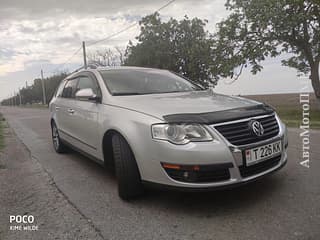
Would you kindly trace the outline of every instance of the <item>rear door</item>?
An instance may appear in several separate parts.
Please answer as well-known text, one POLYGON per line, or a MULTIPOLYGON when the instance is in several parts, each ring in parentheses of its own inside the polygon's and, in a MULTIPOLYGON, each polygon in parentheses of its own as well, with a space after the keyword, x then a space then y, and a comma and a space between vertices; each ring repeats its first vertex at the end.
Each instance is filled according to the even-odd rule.
POLYGON ((61 104, 63 100, 61 98, 63 89, 65 84, 66 84, 66 80, 62 80, 62 81, 59 86, 54 96, 54 101, 51 101, 50 106, 50 111, 53 113, 55 121, 59 130, 60 127, 61 117, 62 112, 60 111, 61 109, 61 104))
POLYGON ((65 85, 61 95, 61 98, 59 104, 59 125, 60 136, 64 139, 68 141, 70 143, 74 145, 76 144, 75 134, 74 123, 76 119, 74 115, 74 107, 76 102, 75 97, 76 87, 78 82, 78 78, 77 77, 75 78, 69 79, 65 85))

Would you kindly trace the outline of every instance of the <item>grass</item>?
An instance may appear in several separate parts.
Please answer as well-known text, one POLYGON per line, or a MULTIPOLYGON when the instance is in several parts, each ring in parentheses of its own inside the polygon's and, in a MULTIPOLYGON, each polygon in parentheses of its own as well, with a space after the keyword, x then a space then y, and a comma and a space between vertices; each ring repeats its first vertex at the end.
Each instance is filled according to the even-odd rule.
MULTIPOLYGON (((303 116, 302 115, 302 109, 300 108, 289 106, 279 106, 275 108, 277 109, 276 110, 281 119, 288 127, 292 127, 299 128, 302 123, 303 116)), ((310 112, 310 128, 316 129, 320 129, 320 111, 316 109, 311 109, 310 112)))
MULTIPOLYGON (((300 102, 300 98, 299 93, 293 93, 289 94, 277 94, 255 95, 245 96, 251 99, 266 103, 270 105, 275 108, 282 121, 289 127, 299 128, 302 123, 303 118, 302 111, 302 106, 300 102)), ((310 122, 310 128, 316 129, 320 129, 320 112, 317 100, 314 94, 309 94, 310 104, 311 108, 309 112, 310 114, 309 118, 310 122)))
POLYGON ((4 124, 4 119, 1 113, 0 114, 0 152, 4 147, 4 130, 3 132, 4 124))

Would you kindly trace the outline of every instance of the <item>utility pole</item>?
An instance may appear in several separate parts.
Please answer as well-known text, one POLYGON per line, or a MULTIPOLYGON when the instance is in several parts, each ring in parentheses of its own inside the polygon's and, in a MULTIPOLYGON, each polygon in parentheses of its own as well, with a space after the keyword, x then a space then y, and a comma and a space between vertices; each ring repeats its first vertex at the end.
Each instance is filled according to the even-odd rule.
POLYGON ((116 50, 118 51, 120 60, 120 64, 122 67, 123 63, 123 54, 119 47, 115 47, 116 50))
POLYGON ((16 98, 15 93, 14 91, 13 96, 14 106, 16 106, 16 98))
POLYGON ((87 65, 86 52, 85 41, 82 42, 83 52, 83 56, 84 64, 84 68, 87 69, 87 65))
POLYGON ((42 86, 43 98, 43 104, 46 105, 46 94, 44 82, 43 75, 43 71, 41 68, 41 82, 42 86))
POLYGON ((20 87, 19 89, 19 106, 23 105, 22 104, 21 91, 20 87))

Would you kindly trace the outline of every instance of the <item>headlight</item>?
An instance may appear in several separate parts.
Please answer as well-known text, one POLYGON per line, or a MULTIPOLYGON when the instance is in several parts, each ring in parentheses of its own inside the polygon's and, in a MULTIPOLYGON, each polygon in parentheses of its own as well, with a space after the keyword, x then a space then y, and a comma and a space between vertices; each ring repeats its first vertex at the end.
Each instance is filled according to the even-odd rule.
POLYGON ((198 124, 154 124, 156 125, 152 125, 152 136, 154 139, 165 140, 175 144, 186 144, 192 141, 212 141, 213 139, 212 137, 204 127, 198 124))

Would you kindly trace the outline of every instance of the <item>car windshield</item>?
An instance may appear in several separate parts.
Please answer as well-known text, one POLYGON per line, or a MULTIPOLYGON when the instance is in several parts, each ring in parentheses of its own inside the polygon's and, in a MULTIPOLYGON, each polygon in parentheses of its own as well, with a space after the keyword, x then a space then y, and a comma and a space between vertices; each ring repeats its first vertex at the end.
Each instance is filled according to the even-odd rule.
POLYGON ((149 94, 164 93, 181 92, 203 90, 205 89, 191 82, 191 81, 179 76, 178 75, 166 70, 152 69, 117 69, 113 70, 101 70, 99 71, 107 87, 112 95, 132 95, 149 94))

